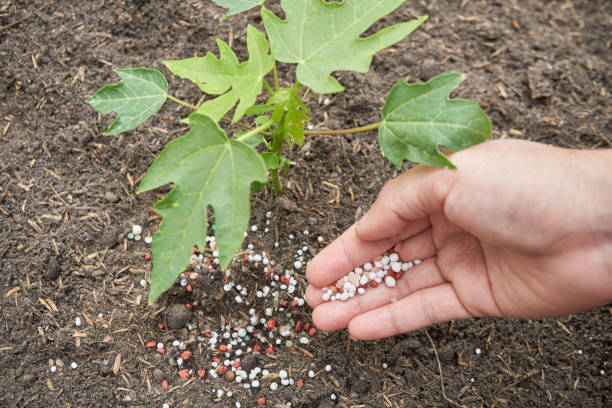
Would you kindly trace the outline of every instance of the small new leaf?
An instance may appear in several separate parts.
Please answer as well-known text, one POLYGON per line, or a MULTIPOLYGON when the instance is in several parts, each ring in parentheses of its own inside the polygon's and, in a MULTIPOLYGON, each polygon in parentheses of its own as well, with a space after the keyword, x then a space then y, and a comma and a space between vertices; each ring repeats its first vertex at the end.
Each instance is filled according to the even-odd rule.
POLYGON ((220 268, 225 269, 241 245, 249 221, 249 195, 252 182, 266 182, 267 170, 259 154, 248 144, 229 138, 210 117, 194 113, 189 116, 190 129, 187 134, 169 143, 150 167, 140 185, 138 193, 154 189, 172 182, 176 185, 166 197, 156 203, 154 209, 163 216, 163 220, 152 241, 153 265, 149 303, 153 302, 164 292, 171 287, 175 280, 186 268, 194 245, 201 249, 206 246, 207 212, 208 205, 213 208, 215 217, 215 234, 219 252, 220 268))
POLYGON ((263 5, 265 0, 213 0, 218 6, 223 7, 228 9, 228 11, 224 18, 227 18, 245 11, 258 6, 263 5))
POLYGON ((407 0, 357 0, 338 2, 328 2, 324 0, 282 0, 282 6, 287 20, 282 20, 266 9, 262 9, 263 22, 269 37, 274 57, 279 61, 297 64, 297 78, 299 82, 322 94, 339 92, 345 89, 329 74, 334 71, 345 71, 368 72, 372 55, 405 38, 427 19, 427 15, 415 20, 386 27, 370 37, 359 38, 371 25, 403 4, 407 0))
POLYGON ((456 168, 439 149, 440 144, 454 151, 458 151, 482 142, 491 136, 491 121, 476 101, 463 99, 449 99, 449 95, 464 79, 461 73, 446 73, 432 78, 426 83, 407 84, 404 80, 400 80, 390 91, 382 110, 382 121, 379 130, 379 143, 385 155, 400 169, 403 159, 438 167, 456 168))
POLYGON ((239 101, 233 116, 233 122, 238 121, 255 102, 257 97, 262 92, 262 80, 272 69, 274 61, 269 52, 269 44, 264 34, 249 25, 247 29, 247 46, 249 53, 249 59, 241 64, 234 53, 224 41, 216 40, 221 54, 218 60, 211 52, 205 56, 174 61, 166 61, 165 64, 171 72, 178 76, 192 80, 207 94, 223 95, 203 103, 197 112, 209 116, 217 122, 239 101))
POLYGON ((116 69, 115 71, 123 81, 119 83, 104 86, 91 97, 87 101, 94 109, 103 114, 116 111, 117 117, 104 134, 109 135, 116 135, 133 129, 144 122, 159 110, 166 100, 167 96, 167 83, 163 75, 158 70, 141 68, 131 68, 127 69, 116 69))
POLYGON ((301 88, 297 83, 293 88, 281 88, 274 92, 268 101, 266 105, 273 107, 272 119, 277 123, 283 121, 282 126, 286 131, 286 140, 289 145, 292 145, 292 141, 301 146, 304 141, 304 122, 309 119, 310 111, 303 102, 300 96, 301 88))

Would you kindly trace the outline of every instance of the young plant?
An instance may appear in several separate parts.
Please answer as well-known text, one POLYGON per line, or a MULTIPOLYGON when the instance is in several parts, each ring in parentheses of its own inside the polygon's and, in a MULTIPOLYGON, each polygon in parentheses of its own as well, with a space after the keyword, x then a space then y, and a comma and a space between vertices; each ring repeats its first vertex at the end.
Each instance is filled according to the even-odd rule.
POLYGON ((212 0, 229 10, 226 17, 260 6, 266 35, 249 24, 246 36, 249 58, 241 63, 225 41, 217 40, 219 58, 209 52, 206 56, 165 62, 166 67, 175 75, 192 80, 209 98, 198 107, 168 94, 168 84, 160 71, 142 68, 116 69, 122 82, 102 87, 87 101, 102 114, 114 112, 118 115, 104 134, 113 135, 134 129, 158 111, 168 99, 194 111, 183 120, 189 125, 189 131, 166 146, 152 164, 139 186, 138 194, 174 182, 173 190, 153 206, 164 218, 152 241, 153 265, 149 303, 153 302, 172 285, 179 274, 187 267, 193 246, 203 249, 208 225, 207 208, 212 206, 215 217, 215 236, 218 247, 220 268, 225 269, 240 248, 249 219, 250 193, 270 184, 276 196, 284 194, 280 180, 280 170, 287 171, 291 163, 282 153, 285 145, 302 145, 307 135, 354 133, 378 128, 380 145, 384 154, 400 170, 403 160, 450 168, 455 167, 440 150, 440 145, 456 152, 490 138, 491 121, 475 101, 449 98, 450 93, 464 80, 460 73, 441 74, 424 83, 408 84, 402 79, 392 87, 383 106, 382 121, 358 128, 330 131, 304 131, 304 124, 311 115, 303 100, 309 91, 328 94, 344 91, 344 87, 330 73, 340 71, 368 72, 373 54, 402 40, 427 20, 427 16, 386 27, 368 37, 360 37, 371 25, 403 4, 406 0, 347 0, 340 2, 328 2, 324 0, 282 0, 285 21, 265 8, 265 0, 212 0), (291 87, 280 87, 275 62, 296 64, 295 78, 291 87), (243 129, 230 138, 218 124, 222 121, 230 122, 243 129), (264 104, 255 104, 263 89, 268 93, 264 104), (231 120, 227 115, 233 109, 231 120))

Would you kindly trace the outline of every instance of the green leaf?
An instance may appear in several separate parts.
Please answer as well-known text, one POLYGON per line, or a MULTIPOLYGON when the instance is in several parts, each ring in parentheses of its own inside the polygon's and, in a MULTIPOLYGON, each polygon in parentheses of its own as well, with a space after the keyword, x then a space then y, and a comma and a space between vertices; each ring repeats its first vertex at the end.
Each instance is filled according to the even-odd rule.
POLYGON ((267 173, 264 163, 259 154, 249 145, 228 137, 210 117, 194 113, 189 116, 190 129, 187 134, 169 143, 150 167, 140 185, 138 193, 154 189, 172 182, 176 185, 166 197, 156 203, 154 209, 163 216, 163 220, 152 241, 153 265, 149 303, 153 302, 165 291, 171 287, 176 278, 187 267, 193 246, 204 249, 207 226, 207 207, 212 206, 215 216, 215 234, 219 252, 220 268, 225 269, 241 245, 249 220, 249 197, 251 182, 256 181, 265 182, 267 173))
POLYGON ((273 110, 273 108, 269 106, 263 105, 254 105, 252 106, 246 110, 245 114, 250 115, 256 115, 269 112, 269 111, 273 110))
POLYGON ((263 187, 267 187, 269 184, 268 180, 267 182, 263 183, 259 182, 254 182, 251 189, 251 194, 254 194, 260 191, 263 187))
POLYGON ((217 5, 228 9, 228 11, 224 18, 228 18, 229 17, 258 6, 263 5, 265 0, 213 0, 217 5))
MULTIPOLYGON (((241 141, 247 144, 254 148, 256 147, 263 142, 264 142, 264 138, 263 135, 257 133, 252 135, 246 139, 241 141)), ((234 137, 237 138, 249 132, 247 131, 239 131, 234 134, 234 137)))
POLYGON ((262 125, 270 120, 270 119, 268 116, 264 115, 260 116, 257 116, 254 121, 257 126, 258 126, 262 125))
POLYGON ((297 80, 315 91, 322 94, 340 92, 345 88, 329 75, 334 71, 345 71, 368 72, 372 55, 405 38, 427 19, 427 15, 415 20, 386 27, 370 37, 364 38, 358 37, 375 22, 403 4, 406 0, 356 0, 339 2, 327 2, 323 0, 282 0, 282 6, 287 20, 282 20, 266 9, 262 9, 262 16, 265 28, 270 40, 273 55, 279 61, 297 64, 297 80))
POLYGON ((274 169, 278 168, 279 164, 279 155, 273 152, 265 152, 260 155, 261 156, 265 164, 268 169, 274 169))
POLYGON ((238 121, 256 101, 257 96, 262 92, 262 78, 272 70, 274 61, 269 52, 269 44, 264 34, 249 25, 247 29, 247 46, 249 53, 249 59, 241 64, 234 53, 224 41, 216 40, 221 54, 218 60, 211 52, 204 57, 199 57, 173 61, 166 61, 165 64, 171 72, 178 76, 192 80, 207 94, 222 95, 202 104, 197 112, 209 116, 218 122, 239 101, 233 116, 233 122, 238 121))
POLYGON ((136 128, 159 110, 166 100, 167 96, 167 83, 164 77, 158 70, 141 68, 130 68, 126 69, 116 69, 115 71, 123 81, 117 84, 105 85, 86 101, 95 109, 104 115, 112 111, 117 112, 117 117, 106 131, 105 135, 115 135, 136 128))
POLYGON ((404 159, 437 167, 456 168, 441 151, 438 146, 442 145, 454 151, 458 151, 482 142, 491 136, 491 121, 476 101, 463 99, 449 99, 449 95, 464 79, 461 73, 446 73, 432 78, 426 83, 407 84, 404 80, 400 80, 390 91, 382 110, 382 121, 379 130, 379 143, 384 153, 399 170, 404 159))
POLYGON ((310 111, 304 103, 299 95, 301 90, 300 85, 296 84, 291 88, 281 88, 274 92, 266 104, 275 108, 271 119, 278 123, 282 118, 283 122, 282 126, 286 131, 288 136, 286 140, 288 144, 292 145, 291 140, 301 146, 304 141, 304 122, 309 119, 310 111))
POLYGON ((284 173, 288 172, 288 170, 289 166, 297 164, 288 159, 288 158, 281 156, 279 156, 279 168, 281 168, 286 172, 284 173))

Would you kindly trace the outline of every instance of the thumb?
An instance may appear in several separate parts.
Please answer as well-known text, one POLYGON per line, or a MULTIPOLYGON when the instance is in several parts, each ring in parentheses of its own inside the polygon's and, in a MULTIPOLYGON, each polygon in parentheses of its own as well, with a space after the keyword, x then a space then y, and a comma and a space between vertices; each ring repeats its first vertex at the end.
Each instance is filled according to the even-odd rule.
POLYGON ((361 239, 367 241, 374 241, 398 235, 410 224, 431 214, 442 211, 447 196, 456 177, 456 170, 440 169, 419 165, 407 171, 396 178, 386 183, 380 192, 376 200, 364 217, 357 222, 355 233, 361 239))

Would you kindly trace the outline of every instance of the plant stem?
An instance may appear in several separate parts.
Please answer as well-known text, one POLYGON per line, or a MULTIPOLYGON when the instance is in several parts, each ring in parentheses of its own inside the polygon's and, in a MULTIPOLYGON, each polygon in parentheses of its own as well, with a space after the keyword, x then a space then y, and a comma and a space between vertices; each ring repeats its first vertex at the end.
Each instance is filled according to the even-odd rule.
POLYGON ((349 129, 331 130, 311 131, 305 130, 304 133, 306 135, 332 135, 347 134, 363 132, 369 130, 376 129, 380 126, 382 122, 375 123, 364 126, 349 129))
POLYGON ((258 133, 260 133, 274 124, 274 121, 270 120, 268 120, 268 121, 259 126, 240 136, 240 137, 236 138, 236 140, 241 141, 243 141, 258 133))
POLYGON ((280 87, 278 74, 276 65, 276 61, 275 61, 273 66, 273 70, 274 84, 275 90, 278 90, 280 87))
POLYGON ((276 168, 271 170, 270 177, 276 198, 283 195, 283 189, 280 180, 279 173, 279 169, 278 167, 276 168))
POLYGON ((197 111, 198 107, 195 106, 179 99, 169 94, 167 94, 167 98, 174 102, 190 109, 194 111, 197 111))

